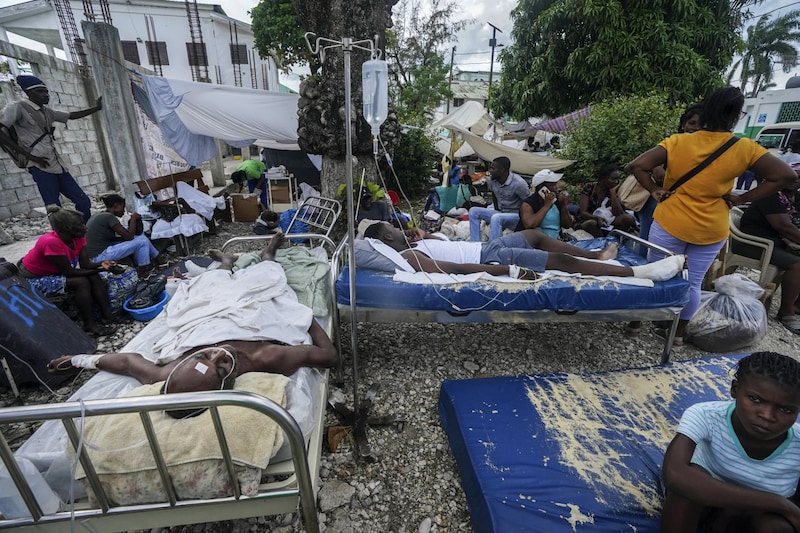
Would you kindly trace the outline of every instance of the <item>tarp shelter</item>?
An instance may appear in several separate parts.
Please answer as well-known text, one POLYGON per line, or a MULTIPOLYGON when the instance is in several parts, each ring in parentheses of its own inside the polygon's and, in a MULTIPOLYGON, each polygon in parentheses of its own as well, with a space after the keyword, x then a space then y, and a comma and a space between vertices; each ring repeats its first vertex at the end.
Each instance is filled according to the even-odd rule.
POLYGON ((299 150, 297 143, 297 109, 298 95, 228 86, 168 79, 154 76, 142 76, 152 110, 165 137, 179 155, 192 165, 199 165, 217 155, 215 139, 222 139, 232 146, 240 148, 253 144, 283 150, 299 150))
POLYGON ((502 126, 491 118, 479 102, 466 102, 465 104, 433 124, 432 128, 445 128, 451 132, 451 143, 456 150, 461 148, 461 143, 466 143, 482 158, 489 161, 502 156, 508 157, 511 161, 511 169, 516 172, 531 175, 544 169, 548 169, 556 171, 566 167, 575 161, 555 158, 522 151, 522 150, 485 139, 481 136, 492 127, 501 128, 502 126))
POLYGON ((560 133, 569 128, 572 123, 579 117, 588 116, 591 107, 585 107, 585 108, 545 121, 536 124, 530 127, 533 130, 542 130, 556 133, 560 133))

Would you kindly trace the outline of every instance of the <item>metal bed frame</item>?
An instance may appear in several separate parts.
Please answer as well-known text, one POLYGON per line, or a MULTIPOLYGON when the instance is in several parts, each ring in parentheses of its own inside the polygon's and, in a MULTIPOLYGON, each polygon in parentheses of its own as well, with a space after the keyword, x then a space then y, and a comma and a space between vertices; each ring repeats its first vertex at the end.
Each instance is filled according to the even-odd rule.
MULTIPOLYGON (((660 360, 661 364, 668 363, 682 307, 672 306, 651 309, 587 310, 571 310, 567 311, 546 309, 538 310, 518 310, 512 311, 484 310, 462 313, 421 309, 415 310, 369 307, 356 305, 357 321, 370 323, 425 322, 450 323, 521 323, 544 322, 606 322, 647 320, 659 320, 671 322, 660 360)), ((621 241, 629 241, 649 247, 667 255, 674 255, 672 252, 626 232, 615 230, 611 233, 617 235, 621 241)), ((346 248, 344 241, 337 247, 332 263, 336 269, 334 280, 338 277, 346 263, 346 248)), ((350 319, 351 315, 350 305, 337 303, 338 321, 350 319)), ((337 349, 341 358, 341 345, 337 338, 337 349)), ((683 278, 687 279, 687 273, 685 269, 682 274, 683 278)))
MULTIPOLYGON (((252 393, 237 391, 196 392, 145 397, 101 399, 0 409, 0 456, 30 513, 29 518, 0 519, 0 531, 29 531, 59 533, 74 525, 76 531, 108 532, 220 521, 295 512, 300 505, 305 529, 311 533, 319 532, 319 522, 316 510, 317 479, 321 454, 329 372, 325 369, 313 408, 315 424, 306 450, 304 437, 297 423, 285 409, 271 400, 252 393), (18 465, 2 429, 14 424, 58 420, 63 424, 74 451, 80 447, 81 429, 74 419, 118 413, 139 413, 150 448, 169 501, 161 503, 130 505, 112 507, 85 449, 81 449, 78 457, 85 472, 87 481, 96 495, 100 507, 91 507, 86 499, 74 502, 74 510, 44 515, 18 465), (152 425, 150 413, 155 411, 209 408, 229 477, 232 481, 233 495, 225 498, 184 500, 178 501, 152 425), (292 459, 270 464, 262 472, 262 478, 284 478, 259 485, 257 496, 248 497, 241 494, 218 411, 219 406, 233 405, 256 410, 278 423, 288 437, 292 459)), ((319 197, 308 199, 299 207, 287 230, 287 234, 297 222, 304 222, 313 233, 291 233, 290 238, 321 243, 332 257, 336 247, 329 235, 342 209, 338 201, 319 197)), ((328 313, 322 326, 330 336, 338 339, 338 326, 335 302, 334 279, 331 274, 328 313)), ((227 251, 258 241, 267 242, 271 235, 230 238, 222 247, 227 251)))

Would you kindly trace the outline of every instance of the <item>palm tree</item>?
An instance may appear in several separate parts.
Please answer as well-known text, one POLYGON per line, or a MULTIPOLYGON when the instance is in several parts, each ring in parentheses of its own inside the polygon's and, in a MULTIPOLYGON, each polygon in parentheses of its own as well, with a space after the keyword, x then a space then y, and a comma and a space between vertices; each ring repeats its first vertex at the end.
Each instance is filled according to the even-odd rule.
POLYGON ((795 10, 772 20, 766 15, 762 16, 756 24, 747 28, 747 35, 743 43, 743 51, 740 58, 734 62, 728 75, 728 83, 737 69, 741 66, 740 83, 740 88, 744 94, 751 98, 761 91, 775 86, 772 81, 775 64, 781 63, 783 71, 787 73, 798 64, 798 50, 794 43, 800 43, 800 10, 795 10), (745 90, 750 84, 750 91, 745 90))

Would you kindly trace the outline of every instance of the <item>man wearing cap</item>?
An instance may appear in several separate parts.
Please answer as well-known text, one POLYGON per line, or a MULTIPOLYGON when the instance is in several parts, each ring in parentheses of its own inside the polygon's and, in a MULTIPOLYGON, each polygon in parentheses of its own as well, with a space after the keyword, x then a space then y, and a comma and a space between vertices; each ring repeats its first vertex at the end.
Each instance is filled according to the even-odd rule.
POLYGON ((534 175, 531 186, 532 194, 525 199, 519 209, 520 220, 515 231, 521 231, 525 229, 538 229, 550 237, 558 239, 562 228, 568 228, 572 226, 573 220, 567 209, 566 195, 558 191, 556 185, 563 175, 556 173, 549 169, 543 169, 534 175))
POLYGON ((510 172, 510 159, 504 156, 494 159, 490 167, 490 178, 488 182, 488 187, 492 193, 494 209, 478 207, 473 207, 469 209, 470 241, 481 242, 481 234, 480 229, 482 220, 488 223, 490 228, 489 241, 501 237, 504 229, 514 229, 519 221, 518 210, 524 199, 528 197, 530 193, 528 186, 524 179, 516 173, 510 172))
POLYGON ((55 147, 53 134, 55 122, 65 123, 69 120, 82 118, 102 109, 102 99, 98 98, 94 107, 71 112, 58 111, 47 107, 50 99, 48 90, 43 81, 36 76, 28 75, 19 75, 16 80, 19 85, 26 93, 28 100, 13 101, 0 110, 0 142, 6 143, 13 142, 7 129, 13 126, 17 134, 19 145, 29 151, 31 156, 27 168, 37 185, 45 205, 55 204, 61 206, 60 195, 62 194, 74 203, 77 209, 83 213, 85 222, 91 215, 89 198, 63 164, 55 147))

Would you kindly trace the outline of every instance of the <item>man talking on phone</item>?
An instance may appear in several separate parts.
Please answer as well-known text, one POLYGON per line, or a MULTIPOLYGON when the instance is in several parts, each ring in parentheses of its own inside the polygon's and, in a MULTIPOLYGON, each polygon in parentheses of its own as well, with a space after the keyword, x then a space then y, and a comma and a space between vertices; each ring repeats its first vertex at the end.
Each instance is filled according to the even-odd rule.
POLYGON ((534 175, 531 186, 532 193, 525 199, 519 209, 519 222, 516 227, 515 231, 521 231, 525 229, 538 229, 552 238, 559 239, 561 234, 561 228, 568 228, 572 226, 573 220, 567 208, 567 193, 559 191, 557 184, 564 175, 556 173, 549 169, 543 169, 534 175))

